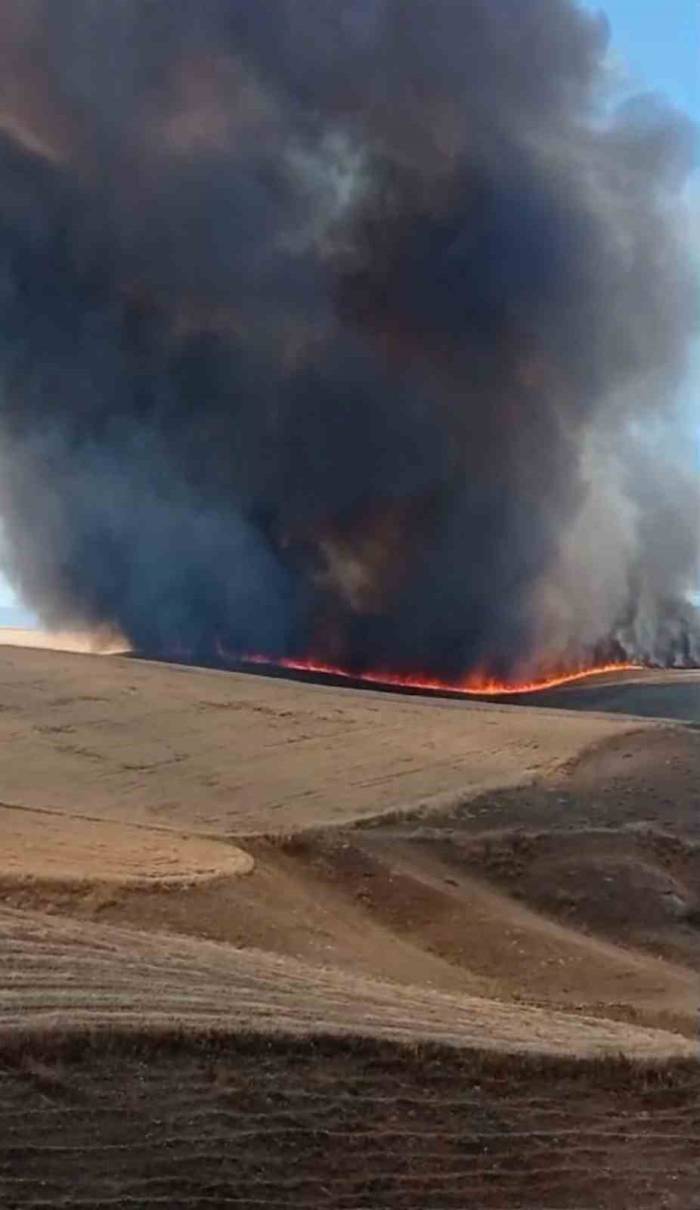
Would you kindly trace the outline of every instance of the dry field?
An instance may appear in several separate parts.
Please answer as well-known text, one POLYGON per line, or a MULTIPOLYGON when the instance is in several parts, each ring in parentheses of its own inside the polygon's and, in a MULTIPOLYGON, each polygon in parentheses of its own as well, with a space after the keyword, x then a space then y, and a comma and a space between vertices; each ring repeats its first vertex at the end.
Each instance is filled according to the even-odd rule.
POLYGON ((9 805, 131 825, 143 824, 219 836, 285 832, 346 823, 400 809, 443 804, 488 789, 517 784, 556 767, 591 744, 630 728, 616 719, 447 701, 433 701, 301 684, 255 676, 157 664, 116 656, 112 658, 0 647, 0 740, 3 750, 1 799, 9 805))
POLYGON ((700 1092, 697 1064, 680 1061, 654 1072, 620 1060, 581 1063, 515 1054, 506 1056, 421 1045, 404 1046, 358 1038, 293 1038, 254 1034, 212 1038, 191 1035, 90 1036, 80 1033, 49 1038, 32 1051, 7 1047, 0 1074, 0 1197, 7 1210, 47 1210, 79 1206, 99 1210, 210 1210, 221 1207, 249 1210, 500 1210, 696 1210, 698 1203, 700 1092))
POLYGON ((0 1207, 335 1208, 339 1210, 599 1210, 700 1208, 700 731, 676 719, 697 717, 700 677, 633 676, 557 693, 556 709, 405 697, 141 662, 129 658, 4 647, 0 657, 0 1207), (664 721, 618 713, 638 707, 660 692, 667 707, 664 721))
POLYGON ((90 1030, 174 1026, 187 1029, 256 1030, 306 1035, 329 1034, 450 1043, 460 1047, 580 1057, 626 1054, 639 1059, 693 1058, 696 1046, 680 1035, 600 1019, 576 1017, 466 996, 454 996, 347 975, 329 968, 318 968, 262 952, 187 939, 145 936, 139 932, 48 918, 40 913, 0 911, 0 958, 3 974, 0 996, 0 1036, 23 1031, 65 1030, 79 1024, 90 1030))

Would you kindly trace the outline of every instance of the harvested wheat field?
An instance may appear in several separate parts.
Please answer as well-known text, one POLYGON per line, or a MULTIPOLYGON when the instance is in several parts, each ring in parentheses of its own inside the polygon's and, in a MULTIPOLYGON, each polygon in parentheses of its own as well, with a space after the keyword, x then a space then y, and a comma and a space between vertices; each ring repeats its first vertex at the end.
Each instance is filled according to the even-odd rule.
POLYGON ((697 1033, 700 978, 700 733, 694 727, 699 678, 629 674, 571 689, 565 708, 410 697, 105 656, 0 647, 0 1083, 0 1206, 18 1210, 42 1207, 227 1207, 448 1210, 602 1210, 700 1207, 700 1062, 697 1033), (640 717, 648 686, 674 704, 662 719, 640 717))
POLYGON ((240 674, 151 663, 125 657, 110 658, 7 647, 0 649, 0 739, 3 743, 2 800, 11 805, 127 824, 159 825, 219 836, 280 832, 352 822, 408 806, 439 805, 465 794, 519 783, 576 755, 587 745, 626 728, 605 718, 435 702, 429 709, 420 700, 295 683, 240 674))
POLYGON ((633 1206, 648 1210, 697 1207, 700 1086, 696 1064, 682 1061, 651 1070, 617 1059, 588 1063, 373 1041, 366 1038, 291 1038, 245 1034, 222 1038, 165 1032, 147 1035, 53 1035, 32 1049, 7 1047, 0 1076, 4 1136, 0 1148, 0 1189, 5 1207, 182 1208, 239 1207, 273 1210, 355 1210, 382 1207, 394 1210, 504 1210, 611 1210, 633 1206))

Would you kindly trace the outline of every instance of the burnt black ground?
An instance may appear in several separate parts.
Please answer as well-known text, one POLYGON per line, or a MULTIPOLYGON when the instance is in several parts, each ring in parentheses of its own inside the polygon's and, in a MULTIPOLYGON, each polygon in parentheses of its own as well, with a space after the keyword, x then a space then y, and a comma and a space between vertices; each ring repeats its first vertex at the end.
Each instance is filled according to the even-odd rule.
POLYGON ((666 671, 633 672, 609 675, 539 693, 519 695, 508 700, 519 704, 571 710, 592 710, 609 713, 620 713, 642 717, 670 719, 700 724, 700 670, 670 670, 666 671))

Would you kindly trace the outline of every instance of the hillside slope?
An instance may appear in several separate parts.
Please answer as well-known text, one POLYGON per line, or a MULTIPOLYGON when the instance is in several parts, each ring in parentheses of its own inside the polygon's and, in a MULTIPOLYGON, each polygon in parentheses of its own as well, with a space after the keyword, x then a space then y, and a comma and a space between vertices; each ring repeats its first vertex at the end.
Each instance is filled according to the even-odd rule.
POLYGON ((693 727, 588 713, 394 696, 102 657, 0 650, 0 1203, 9 1210, 213 1210, 635 1210, 700 1210, 700 1098, 697 1015, 700 992, 700 735, 693 727))
POLYGON ((695 1045, 678 1035, 607 1021, 550 1013, 535 1008, 515 1007, 473 997, 453 996, 356 977, 259 952, 187 939, 153 935, 2 909, 0 913, 0 959, 4 976, 0 988, 0 1033, 27 1032, 40 1029, 161 1025, 184 1028, 364 1036, 431 1041, 492 1050, 586 1057, 624 1053, 639 1059, 693 1057, 695 1045))
POLYGON ((468 1051, 356 1039, 148 1033, 91 1037, 84 1033, 22 1040, 22 1048, 5 1048, 0 1063, 0 1203, 9 1210, 56 1210, 68 1206, 97 1210, 471 1210, 697 1210, 700 1181, 700 1083, 697 1065, 681 1061, 652 1069, 615 1060, 587 1062, 468 1051))
POLYGON ((284 832, 333 825, 425 803, 437 804, 497 787, 520 784, 581 753, 590 743, 640 727, 628 720, 473 703, 419 699, 148 662, 118 656, 106 657, 0 647, 0 699, 1 801, 15 807, 216 835, 284 832))

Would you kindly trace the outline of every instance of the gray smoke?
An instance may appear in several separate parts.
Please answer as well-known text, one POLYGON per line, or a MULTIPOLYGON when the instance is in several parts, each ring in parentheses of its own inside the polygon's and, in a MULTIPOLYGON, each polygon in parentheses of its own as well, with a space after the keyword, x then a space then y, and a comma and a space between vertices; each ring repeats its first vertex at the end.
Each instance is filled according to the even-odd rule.
POLYGON ((621 654, 675 664, 700 659, 699 629, 687 596, 697 585, 698 488, 686 426, 674 403, 697 315, 680 199, 695 147, 691 123, 655 97, 639 97, 611 112, 606 67, 607 26, 567 0, 91 0, 4 0, 0 13, 0 503, 10 575, 48 625, 117 629, 144 652, 212 659, 252 651, 447 675, 478 669, 502 676, 621 654))

